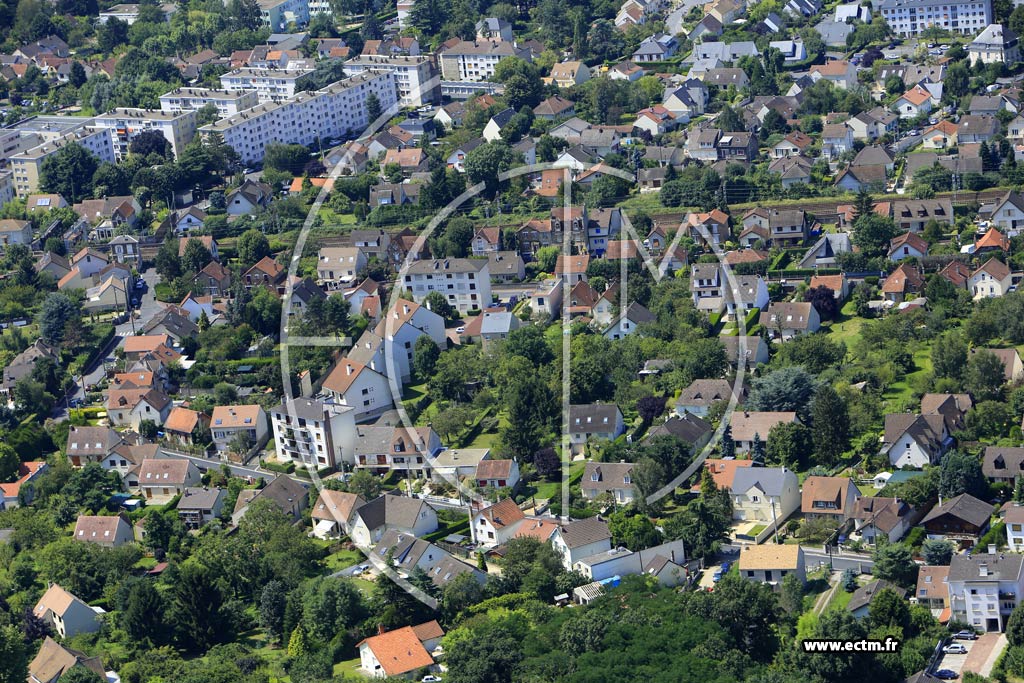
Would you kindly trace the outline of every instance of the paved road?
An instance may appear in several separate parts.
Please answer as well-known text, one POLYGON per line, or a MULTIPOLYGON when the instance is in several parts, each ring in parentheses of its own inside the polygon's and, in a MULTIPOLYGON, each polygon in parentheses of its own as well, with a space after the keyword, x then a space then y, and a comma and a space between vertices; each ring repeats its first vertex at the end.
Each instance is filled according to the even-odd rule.
MULTIPOLYGON (((830 555, 824 552, 820 546, 802 546, 805 560, 805 569, 808 571, 829 565, 830 559, 834 571, 841 571, 851 568, 861 573, 870 573, 874 564, 869 555, 861 555, 849 553, 838 553, 834 552, 830 555)), ((729 555, 731 559, 737 556, 742 546, 738 544, 733 543, 722 546, 722 553, 729 555)))
MULTIPOLYGON (((233 476, 259 478, 269 481, 276 477, 277 473, 262 470, 258 468, 243 466, 213 458, 206 458, 192 455, 179 451, 163 448, 162 450, 167 456, 191 460, 201 470, 219 469, 226 464, 233 476)), ((294 480, 304 483, 309 483, 309 480, 292 476, 294 480)))
POLYGON ((141 277, 146 284, 145 290, 133 290, 132 296, 139 299, 138 311, 139 315, 120 324, 115 327, 115 334, 93 365, 87 371, 84 377, 76 375, 74 385, 68 392, 65 400, 60 400, 52 416, 58 421, 66 420, 68 416, 67 409, 69 402, 75 399, 84 399, 83 382, 87 386, 98 383, 105 375, 104 359, 113 356, 115 349, 123 345, 124 339, 140 330, 152 317, 163 309, 163 304, 157 301, 155 295, 155 286, 160 280, 154 268, 149 268, 141 277))

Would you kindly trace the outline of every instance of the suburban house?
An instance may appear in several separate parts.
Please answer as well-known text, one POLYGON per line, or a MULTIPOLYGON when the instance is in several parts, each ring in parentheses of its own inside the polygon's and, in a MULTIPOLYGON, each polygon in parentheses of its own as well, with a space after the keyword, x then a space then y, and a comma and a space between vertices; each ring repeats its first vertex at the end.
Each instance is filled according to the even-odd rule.
POLYGON ((989 528, 991 518, 995 507, 968 494, 962 494, 939 503, 921 520, 921 524, 925 529, 929 538, 951 540, 963 547, 972 547, 976 542, 989 528))
POLYGON ((349 358, 342 358, 329 373, 322 385, 325 392, 332 397, 342 406, 351 408, 356 422, 363 422, 378 416, 391 407, 393 401, 388 379, 382 374, 373 370, 368 367, 349 358))
POLYGON ((687 573, 685 569, 685 548, 682 540, 675 540, 635 552, 621 546, 577 561, 573 568, 592 581, 601 581, 618 577, 643 574, 658 576, 659 583, 663 585, 676 586, 686 579, 687 573))
POLYGON ((801 496, 802 501, 801 509, 806 518, 826 517, 838 520, 841 523, 850 519, 856 514, 856 502, 860 496, 860 492, 856 485, 850 478, 842 477, 810 476, 804 481, 801 496))
POLYGON ((375 545, 386 531, 393 530, 401 531, 419 537, 438 530, 437 513, 424 501, 399 495, 385 494, 355 509, 350 531, 353 542, 362 547, 369 547, 375 545))
POLYGON ((607 523, 599 517, 592 517, 559 525, 551 536, 551 544, 554 549, 562 558, 562 563, 567 571, 571 570, 578 561, 587 557, 611 550, 611 536, 607 523))
MULTIPOLYGON (((677 414, 681 415, 688 413, 701 417, 706 417, 710 408, 715 404, 722 401, 728 401, 732 398, 734 388, 733 383, 725 379, 696 379, 690 385, 682 390, 675 406, 677 414)), ((742 402, 745 392, 741 390, 737 400, 742 402)))
POLYGON ((864 496, 858 499, 855 503, 853 518, 855 522, 854 530, 865 543, 874 544, 877 537, 887 538, 889 542, 896 543, 910 530, 915 511, 906 501, 896 498, 864 496))
POLYGON ((519 465, 515 459, 500 459, 492 460, 488 458, 481 460, 477 466, 474 478, 479 488, 510 488, 514 489, 519 482, 520 478, 519 465))
POLYGON ((970 275, 968 282, 968 288, 975 300, 986 298, 1003 296, 1010 291, 1013 282, 1011 270, 1004 262, 992 257, 970 275))
POLYGON ((918 415, 911 413, 893 413, 885 415, 885 428, 882 443, 882 452, 887 454, 891 465, 895 468, 910 467, 920 469, 927 465, 937 464, 941 457, 951 446, 953 442, 945 417, 939 414, 918 415))
POLYGON ((153 504, 163 504, 168 502, 174 497, 185 492, 186 488, 197 486, 200 482, 200 473, 196 465, 188 459, 169 458, 148 458, 142 461, 139 473, 139 485, 143 495, 147 501, 153 504))
POLYGON ((472 519, 470 530, 471 537, 475 543, 487 547, 491 547, 504 544, 513 538, 526 516, 512 498, 506 498, 500 501, 474 513, 472 519))
POLYGON ((219 454, 237 450, 241 455, 264 441, 268 433, 266 413, 260 405, 235 405, 231 406, 216 406, 213 411, 210 427, 213 441, 219 454))
POLYGON ((569 422, 568 426, 573 453, 582 453, 590 439, 599 440, 613 440, 623 433, 624 429, 623 415, 616 404, 593 404, 571 405, 569 411, 569 422))
MULTIPOLYGON (((742 468, 748 468, 754 466, 754 462, 750 460, 740 460, 733 458, 707 458, 704 462, 705 469, 710 472, 717 488, 731 491, 736 470, 742 468)), ((691 492, 700 493, 702 478, 698 478, 691 487, 691 492)))
POLYGON ((634 465, 626 462, 612 463, 587 462, 584 471, 580 484, 583 497, 588 500, 593 501, 604 495, 609 496, 616 505, 627 505, 634 500, 635 493, 633 484, 630 475, 634 465))
POLYGON ((890 246, 888 252, 888 256, 889 260, 897 262, 907 258, 920 258, 928 255, 929 244, 923 238, 912 232, 905 232, 890 240, 890 246))
POLYGON ((180 519, 187 529, 193 530, 198 529, 217 518, 219 518, 223 509, 223 504, 226 493, 225 489, 218 488, 196 487, 190 487, 185 489, 176 507, 180 519))
POLYGON ((267 501, 275 506, 286 516, 293 520, 298 520, 309 503, 308 486, 288 476, 278 475, 261 489, 243 489, 239 494, 233 511, 231 515, 231 525, 236 526, 249 510, 250 506, 261 501, 267 501))
POLYGON ((77 520, 72 537, 77 541, 90 542, 105 547, 117 547, 134 541, 134 533, 131 526, 124 516, 119 515, 113 516, 100 516, 80 515, 77 520))
POLYGON ((434 661, 431 652, 440 640, 444 633, 435 621, 418 626, 406 626, 362 640, 357 646, 359 651, 361 672, 373 678, 391 678, 408 677, 422 669, 434 667, 434 661), (429 649, 424 645, 434 640, 433 646, 429 649), (428 630, 429 635, 420 638, 428 630))
POLYGON ((982 471, 989 480, 996 483, 1003 482, 1013 484, 1018 477, 1024 476, 1024 447, 1008 447, 986 446, 982 463, 982 471))
POLYGON ((56 683, 66 673, 74 668, 84 668, 101 680, 108 680, 100 656, 90 657, 84 653, 64 647, 47 635, 44 640, 38 652, 28 666, 28 683, 56 683))
POLYGON ((760 314, 759 322, 767 331, 771 338, 782 341, 786 341, 801 334, 817 332, 820 328, 821 322, 818 312, 810 302, 772 302, 765 311, 760 314))
POLYGON ((763 444, 767 444, 771 428, 778 424, 785 423, 800 423, 796 413, 791 411, 774 412, 770 411, 761 412, 755 411, 734 411, 731 416, 730 425, 737 452, 746 454, 752 450, 756 438, 763 444))
POLYGON ((47 590, 33 609, 33 615, 47 623, 60 638, 71 638, 81 633, 91 633, 101 629, 101 623, 96 616, 104 611, 98 608, 94 609, 76 596, 54 583, 47 590))
POLYGON ((332 490, 325 488, 320 490, 319 495, 311 510, 315 536, 322 539, 335 538, 348 534, 350 530, 350 523, 354 510, 365 504, 365 499, 357 494, 332 490))
POLYGON ((875 579, 864 585, 857 588, 852 595, 846 608, 855 618, 860 619, 868 616, 871 604, 876 596, 883 590, 887 589, 893 591, 902 599, 906 597, 906 590, 883 579, 875 579))
POLYGON ((730 490, 733 502, 733 519, 769 524, 783 521, 800 507, 799 481, 795 473, 786 468, 772 467, 738 467, 734 470, 730 490))
POLYGON ((802 584, 806 582, 803 551, 799 545, 782 545, 771 543, 760 545, 747 545, 742 548, 738 562, 739 575, 747 580, 778 586, 787 575, 794 574, 799 578, 802 584))

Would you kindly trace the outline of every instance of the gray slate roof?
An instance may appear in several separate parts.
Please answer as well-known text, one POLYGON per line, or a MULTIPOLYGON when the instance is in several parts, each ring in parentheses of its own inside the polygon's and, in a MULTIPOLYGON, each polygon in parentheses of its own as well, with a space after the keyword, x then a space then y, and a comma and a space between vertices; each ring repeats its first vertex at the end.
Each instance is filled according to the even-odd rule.
POLYGON ((756 486, 769 496, 780 496, 784 489, 788 471, 786 468, 771 467, 773 468, 752 467, 750 468, 737 468, 734 475, 732 486, 732 493, 739 493, 745 492, 756 486))

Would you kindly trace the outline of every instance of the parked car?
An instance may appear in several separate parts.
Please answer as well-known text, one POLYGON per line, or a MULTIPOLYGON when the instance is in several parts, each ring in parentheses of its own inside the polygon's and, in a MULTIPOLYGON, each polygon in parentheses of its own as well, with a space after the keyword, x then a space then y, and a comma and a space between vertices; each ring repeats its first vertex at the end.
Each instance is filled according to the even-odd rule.
POLYGON ((942 669, 934 672, 934 677, 944 680, 954 680, 960 677, 958 673, 949 669, 942 669))
POLYGON ((713 575, 713 581, 716 582, 720 581, 728 572, 731 566, 731 562, 725 561, 720 567, 713 575))
POLYGON ((947 654, 966 654, 968 651, 964 645, 960 644, 952 644, 943 648, 943 652, 947 654))
POLYGON ((978 636, 974 631, 968 630, 962 630, 953 634, 952 637, 955 640, 977 640, 978 636))
POLYGON ((432 675, 427 675, 420 681, 423 683, 441 683, 442 679, 440 677, 432 675))

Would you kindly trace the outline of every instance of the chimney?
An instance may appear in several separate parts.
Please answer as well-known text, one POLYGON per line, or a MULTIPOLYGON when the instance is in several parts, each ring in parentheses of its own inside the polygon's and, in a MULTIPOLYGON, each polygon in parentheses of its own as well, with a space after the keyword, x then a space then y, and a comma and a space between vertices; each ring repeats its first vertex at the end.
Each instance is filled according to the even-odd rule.
POLYGON ((348 374, 349 375, 353 374, 354 370, 354 367, 350 364, 346 364, 347 375, 348 374))
POLYGON ((383 635, 386 631, 386 627, 382 624, 378 624, 377 633, 379 635, 383 635))
POLYGON ((982 577, 988 577, 988 569, 987 564, 983 563, 979 565, 979 575, 982 577))
POLYGON ((996 553, 996 545, 994 544, 988 544, 987 549, 987 553, 990 555, 995 555, 996 553))

